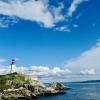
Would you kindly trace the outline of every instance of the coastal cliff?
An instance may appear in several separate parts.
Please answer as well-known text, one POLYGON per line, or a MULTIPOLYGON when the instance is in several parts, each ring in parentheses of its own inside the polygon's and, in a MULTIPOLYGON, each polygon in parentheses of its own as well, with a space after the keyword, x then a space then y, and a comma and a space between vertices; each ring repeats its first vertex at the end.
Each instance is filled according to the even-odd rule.
POLYGON ((38 80, 33 80, 29 79, 25 76, 17 73, 11 73, 13 74, 0 75, 0 100, 31 100, 32 98, 36 98, 40 96, 50 95, 54 95, 58 94, 63 93, 62 90, 66 90, 70 88, 68 87, 63 85, 63 84, 56 82, 51 83, 47 88, 43 83, 38 80))

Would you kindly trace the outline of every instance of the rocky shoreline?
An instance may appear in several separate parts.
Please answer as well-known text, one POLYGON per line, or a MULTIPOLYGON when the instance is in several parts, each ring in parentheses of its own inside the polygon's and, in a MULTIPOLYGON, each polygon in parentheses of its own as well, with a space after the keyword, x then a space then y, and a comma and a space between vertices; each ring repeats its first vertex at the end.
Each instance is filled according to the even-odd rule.
MULTIPOLYGON (((33 100, 31 99, 36 98, 40 96, 50 96, 55 95, 62 94, 66 93, 63 91, 66 90, 70 89, 69 87, 65 86, 62 84, 58 82, 54 82, 50 84, 48 84, 50 85, 46 87, 44 84, 39 81, 35 82, 33 81, 32 83, 32 80, 28 80, 31 82, 26 83, 26 81, 24 82, 22 82, 22 79, 20 82, 20 78, 19 79, 15 81, 15 79, 11 79, 7 78, 5 80, 7 81, 5 81, 6 83, 4 84, 8 85, 12 86, 11 87, 7 89, 1 89, 0 92, 0 100, 33 100)), ((13 74, 14 78, 15 76, 20 77, 22 77, 18 74, 13 74)), ((2 79, 0 79, 0 85, 2 85, 1 82, 2 84, 2 79)))

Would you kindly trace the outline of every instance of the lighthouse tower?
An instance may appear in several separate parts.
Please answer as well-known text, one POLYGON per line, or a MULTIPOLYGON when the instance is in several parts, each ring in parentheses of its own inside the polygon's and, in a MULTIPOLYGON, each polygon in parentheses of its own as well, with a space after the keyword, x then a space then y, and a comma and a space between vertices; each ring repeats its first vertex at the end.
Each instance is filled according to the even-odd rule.
POLYGON ((11 66, 11 73, 15 73, 16 72, 16 68, 15 61, 16 60, 12 59, 11 66))

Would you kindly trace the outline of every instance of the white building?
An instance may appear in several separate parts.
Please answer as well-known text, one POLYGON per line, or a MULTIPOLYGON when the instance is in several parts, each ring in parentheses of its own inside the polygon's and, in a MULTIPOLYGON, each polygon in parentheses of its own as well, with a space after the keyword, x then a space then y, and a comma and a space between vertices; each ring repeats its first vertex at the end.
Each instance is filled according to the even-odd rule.
POLYGON ((12 59, 11 68, 10 72, 13 73, 17 72, 16 71, 16 68, 15 61, 16 60, 12 59))

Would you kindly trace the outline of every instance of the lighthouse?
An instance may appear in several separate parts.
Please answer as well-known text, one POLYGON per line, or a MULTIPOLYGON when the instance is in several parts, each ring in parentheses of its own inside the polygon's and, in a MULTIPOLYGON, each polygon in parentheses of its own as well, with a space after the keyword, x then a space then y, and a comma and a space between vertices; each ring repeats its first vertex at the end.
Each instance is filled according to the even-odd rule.
POLYGON ((16 68, 15 61, 16 60, 12 59, 11 66, 11 73, 15 73, 16 72, 16 68))

